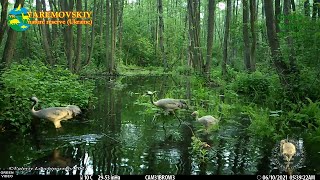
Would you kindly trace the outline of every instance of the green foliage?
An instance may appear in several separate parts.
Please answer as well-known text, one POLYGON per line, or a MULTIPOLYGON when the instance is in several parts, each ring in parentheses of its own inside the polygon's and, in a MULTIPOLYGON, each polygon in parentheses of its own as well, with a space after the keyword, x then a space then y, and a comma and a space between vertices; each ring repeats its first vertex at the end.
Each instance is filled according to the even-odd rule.
POLYGON ((270 81, 269 80, 265 75, 260 72, 256 71, 256 72, 250 74, 244 73, 239 73, 237 77, 236 78, 235 82, 232 83, 231 88, 237 93, 246 97, 250 99, 254 102, 260 102, 264 100, 268 97, 270 93, 270 88, 269 90, 270 85, 270 81))
POLYGON ((249 115, 251 119, 251 123, 249 127, 249 131, 250 133, 255 135, 255 136, 271 138, 274 137, 275 134, 274 133, 276 132, 275 125, 271 119, 270 121, 270 112, 266 109, 259 109, 256 107, 249 106, 245 106, 243 110, 246 113, 249 115))
POLYGON ((191 137, 192 140, 190 150, 192 155, 195 159, 196 162, 200 164, 200 163, 204 163, 208 162, 209 158, 208 156, 209 152, 207 148, 210 146, 205 142, 202 142, 198 137, 194 136, 191 137))
POLYGON ((30 128, 31 117, 30 116, 31 103, 29 99, 30 97, 35 95, 39 99, 41 108, 56 106, 65 106, 69 104, 78 105, 81 109, 86 108, 90 97, 92 96, 94 85, 92 82, 86 81, 82 82, 78 80, 78 76, 60 67, 50 68, 39 62, 28 64, 14 64, 2 74, 1 80, 4 87, 0 91, 0 93, 3 97, 0 103, 3 108, 0 110, 0 124, 6 123, 23 132, 24 132, 30 128))
POLYGON ((317 128, 320 124, 320 103, 319 101, 315 102, 312 102, 312 100, 308 98, 305 99, 307 99, 307 103, 301 103, 296 106, 300 106, 300 110, 299 112, 291 111, 288 114, 288 119, 289 119, 293 122, 293 126, 294 125, 298 123, 299 125, 303 125, 308 128, 317 128))

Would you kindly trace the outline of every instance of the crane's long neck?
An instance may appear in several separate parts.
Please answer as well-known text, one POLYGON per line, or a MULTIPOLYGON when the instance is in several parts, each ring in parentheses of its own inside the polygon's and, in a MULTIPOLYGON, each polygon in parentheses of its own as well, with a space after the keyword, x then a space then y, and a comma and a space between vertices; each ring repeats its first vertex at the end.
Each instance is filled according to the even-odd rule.
POLYGON ((33 105, 31 110, 32 114, 36 115, 36 113, 39 112, 35 110, 35 107, 38 103, 38 101, 34 101, 33 105))

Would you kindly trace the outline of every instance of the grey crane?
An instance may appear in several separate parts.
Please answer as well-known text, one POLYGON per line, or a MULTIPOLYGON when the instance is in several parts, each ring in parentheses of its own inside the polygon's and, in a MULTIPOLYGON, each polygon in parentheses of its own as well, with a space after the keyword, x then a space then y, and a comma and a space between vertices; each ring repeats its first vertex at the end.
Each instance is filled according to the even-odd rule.
POLYGON ((170 113, 173 114, 179 119, 181 125, 181 120, 175 115, 175 111, 181 109, 188 109, 188 106, 185 100, 179 99, 174 99, 170 98, 160 99, 156 101, 153 100, 154 96, 154 93, 150 91, 147 91, 146 95, 149 95, 151 103, 159 108, 163 109, 167 115, 168 114, 170 113))
POLYGON ((205 127, 206 130, 206 132, 209 126, 217 124, 219 121, 220 120, 210 115, 206 115, 199 118, 199 112, 197 111, 195 111, 190 115, 195 116, 196 121, 200 123, 205 127))
POLYGON ((43 109, 36 111, 35 108, 39 101, 37 98, 37 97, 34 96, 29 99, 34 102, 34 103, 31 110, 31 114, 35 117, 41 119, 45 119, 50 121, 54 123, 55 128, 61 128, 61 124, 60 121, 72 119, 73 118, 81 113, 81 109, 78 106, 74 105, 69 105, 65 107, 52 107, 43 109))
POLYGON ((296 153, 296 148, 294 144, 290 142, 286 139, 284 139, 280 141, 280 152, 284 157, 287 162, 290 162, 292 158, 296 153))

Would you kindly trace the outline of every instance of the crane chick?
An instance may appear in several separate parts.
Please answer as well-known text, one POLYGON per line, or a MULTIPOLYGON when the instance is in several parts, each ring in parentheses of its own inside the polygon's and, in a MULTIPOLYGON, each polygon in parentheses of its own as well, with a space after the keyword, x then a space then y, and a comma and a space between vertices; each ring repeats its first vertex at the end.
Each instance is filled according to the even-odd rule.
POLYGON ((284 157, 287 162, 290 162, 292 158, 296 153, 296 148, 294 144, 290 142, 287 142, 289 141, 284 139, 280 141, 280 151, 281 153, 284 157))
POLYGON ((32 117, 33 116, 40 119, 45 119, 50 121, 54 123, 55 128, 61 128, 61 125, 60 121, 72 119, 73 118, 81 113, 81 109, 78 106, 74 105, 69 105, 65 107, 52 107, 43 109, 36 111, 35 108, 36 104, 37 106, 39 99, 38 101, 37 97, 31 97, 30 100, 34 102, 34 103, 31 110, 32 117))
POLYGON ((195 116, 196 121, 200 123, 205 127, 205 128, 207 132, 208 127, 209 127, 218 123, 219 121, 220 120, 210 115, 203 116, 199 118, 198 119, 199 115, 199 112, 197 111, 195 111, 190 115, 195 116))

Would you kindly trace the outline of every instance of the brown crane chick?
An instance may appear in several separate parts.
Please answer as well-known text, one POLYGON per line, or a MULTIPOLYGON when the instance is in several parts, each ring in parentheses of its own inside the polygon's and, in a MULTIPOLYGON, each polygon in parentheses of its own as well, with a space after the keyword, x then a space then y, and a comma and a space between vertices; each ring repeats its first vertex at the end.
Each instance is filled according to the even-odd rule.
POLYGON ((36 118, 48 120, 54 123, 55 128, 61 128, 61 124, 60 122, 64 120, 68 120, 73 118, 79 114, 81 113, 81 109, 77 106, 73 105, 69 105, 65 107, 53 107, 42 109, 37 111, 36 112, 35 107, 38 103, 38 99, 35 97, 31 97, 30 100, 34 102, 31 111, 32 116, 36 117, 36 118))
POLYGON ((206 115, 199 118, 199 112, 197 111, 195 111, 190 115, 195 116, 196 121, 200 123, 205 127, 205 128, 207 132, 208 127, 213 125, 218 124, 219 121, 220 120, 210 115, 206 115))

